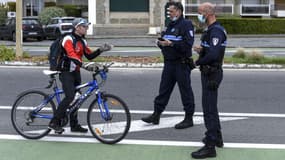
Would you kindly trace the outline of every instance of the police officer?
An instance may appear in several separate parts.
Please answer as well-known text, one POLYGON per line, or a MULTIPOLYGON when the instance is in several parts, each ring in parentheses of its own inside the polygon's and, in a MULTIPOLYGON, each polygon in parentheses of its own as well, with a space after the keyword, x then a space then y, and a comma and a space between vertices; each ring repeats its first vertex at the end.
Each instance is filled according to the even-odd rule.
POLYGON ((185 117, 183 121, 175 125, 175 129, 180 129, 187 128, 193 126, 193 122, 192 118, 194 111, 194 97, 191 85, 190 74, 194 64, 192 58, 192 47, 194 39, 194 34, 192 22, 183 18, 183 5, 179 2, 169 2, 169 12, 171 21, 168 25, 166 31, 162 35, 157 42, 157 46, 158 45, 162 51, 164 58, 164 67, 162 73, 159 91, 159 95, 155 98, 154 103, 154 112, 149 116, 141 118, 145 123, 159 124, 160 115, 164 111, 174 87, 177 81, 180 92, 185 113, 185 117))
POLYGON ((198 20, 202 23, 206 23, 207 28, 201 38, 201 46, 195 46, 194 49, 199 55, 199 59, 195 62, 197 66, 200 66, 202 86, 202 103, 205 125, 207 130, 205 134, 205 138, 203 140, 205 146, 197 151, 192 153, 192 158, 199 158, 216 157, 216 153, 215 146, 219 147, 223 147, 223 143, 217 105, 218 88, 223 78, 223 74, 222 65, 225 52, 226 43, 227 37, 225 30, 216 20, 215 13, 215 6, 210 3, 204 3, 199 6, 198 11, 198 20))

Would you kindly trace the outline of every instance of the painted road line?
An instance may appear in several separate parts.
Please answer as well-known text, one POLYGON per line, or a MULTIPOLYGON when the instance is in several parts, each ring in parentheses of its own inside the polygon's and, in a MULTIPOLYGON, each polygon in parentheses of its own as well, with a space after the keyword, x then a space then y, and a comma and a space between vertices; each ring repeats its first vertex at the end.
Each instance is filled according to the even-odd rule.
MULTIPOLYGON (((270 118, 285 118, 285 114, 266 113, 234 113, 220 112, 219 115, 222 116, 240 117, 253 117, 270 118)), ((154 112, 151 110, 130 110, 130 113, 133 114, 151 114, 154 112)), ((162 113, 164 114, 162 115, 184 115, 185 113, 186 112, 174 111, 166 111, 162 113)), ((0 106, 0 110, 10 110, 13 108, 10 106, 0 106)), ((79 112, 86 112, 89 110, 86 108, 81 108, 80 107, 79 112)), ((194 115, 197 116, 201 116, 204 114, 201 112, 195 112, 194 115)), ((122 110, 117 110, 113 112, 120 113, 124 113, 124 111, 122 110)), ((28 107, 21 107, 20 110, 28 109, 28 107)), ((47 109, 45 110, 49 110, 51 109, 47 109)))
MULTIPOLYGON (((143 145, 164 146, 183 146, 196 147, 200 147, 204 145, 204 144, 200 142, 182 141, 168 141, 148 140, 141 140, 129 139, 125 139, 118 143, 121 144, 128 144, 143 145)), ((227 148, 245 148, 264 149, 285 149, 285 144, 273 144, 243 143, 224 143, 224 147, 227 148)), ((71 137, 61 137, 47 136, 43 138, 38 140, 38 141, 59 142, 65 142, 84 143, 99 143, 95 138, 91 138, 71 137)), ((14 135, 0 134, 0 139, 7 140, 19 140, 30 141, 18 135, 14 135)))
MULTIPOLYGON (((136 132, 154 130, 160 129, 171 128, 176 124, 184 119, 184 116, 175 116, 173 117, 169 117, 161 118, 160 123, 161 124, 157 125, 148 124, 140 120, 135 120, 131 122, 131 126, 129 132, 136 132)), ((126 122, 115 122, 113 123, 103 124, 99 124, 93 125, 94 128, 98 128, 100 129, 105 128, 105 133, 104 131, 103 135, 108 135, 113 134, 122 133, 122 128, 124 128, 126 122), (109 131, 106 127, 111 127, 109 131)), ((220 117, 220 121, 224 122, 227 121, 232 121, 248 119, 247 117, 220 117)), ((85 135, 92 136, 90 132, 86 133, 78 133, 70 132, 70 127, 66 127, 64 132, 63 135, 76 135, 80 136, 81 135, 85 135)), ((193 120, 194 125, 200 125, 204 123, 203 117, 201 116, 195 116, 194 115, 193 120)), ((35 130, 33 131, 28 131, 28 133, 41 133, 45 130, 35 130)), ((52 134, 56 134, 53 132, 49 133, 52 134)), ((83 126, 87 128, 89 126, 83 126)))

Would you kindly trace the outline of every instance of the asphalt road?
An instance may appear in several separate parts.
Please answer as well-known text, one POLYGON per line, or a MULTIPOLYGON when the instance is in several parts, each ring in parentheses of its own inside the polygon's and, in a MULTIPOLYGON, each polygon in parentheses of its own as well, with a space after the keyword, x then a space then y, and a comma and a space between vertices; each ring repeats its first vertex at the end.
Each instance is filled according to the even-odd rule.
MULTIPOLYGON (((285 70, 224 70, 225 76, 219 94, 219 110, 221 115, 224 138, 225 142, 241 143, 274 144, 285 144, 285 139, 284 130, 285 126, 284 119, 285 108, 284 107, 284 90, 285 70)), ((132 113, 132 120, 138 122, 140 118, 152 112, 153 106, 153 98, 158 93, 159 81, 160 81, 161 69, 132 69, 114 68, 110 70, 108 81, 102 90, 118 95, 126 101, 132 113)), ((0 95, 0 134, 6 134, 15 135, 17 134, 12 127, 10 120, 10 112, 9 108, 15 99, 17 94, 24 90, 37 87, 42 87, 47 84, 48 79, 41 71, 46 68, 24 67, 0 67, 0 86, 1 90, 0 95)), ((147 130, 149 126, 145 124, 145 129, 135 132, 130 132, 125 139, 152 140, 187 141, 200 141, 205 130, 204 126, 202 122, 196 124, 194 127, 182 130, 176 130, 171 126, 160 128, 155 128, 147 130)), ((181 100, 176 86, 166 110, 162 117, 162 122, 168 118, 183 116, 181 100)), ((195 95, 196 107, 195 119, 201 118, 201 91, 200 76, 198 70, 194 70, 192 76, 192 84, 195 95)), ((86 112, 81 112, 79 116, 82 124, 86 124, 86 112)), ((88 72, 82 71, 83 81, 87 81, 91 77, 88 72)), ((88 106, 89 102, 85 102, 84 108, 88 106)))

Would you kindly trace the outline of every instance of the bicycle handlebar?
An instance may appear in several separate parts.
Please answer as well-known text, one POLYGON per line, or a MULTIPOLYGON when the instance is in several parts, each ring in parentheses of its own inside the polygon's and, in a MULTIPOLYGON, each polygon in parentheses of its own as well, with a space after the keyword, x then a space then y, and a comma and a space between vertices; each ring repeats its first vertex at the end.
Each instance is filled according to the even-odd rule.
POLYGON ((88 63, 82 67, 84 69, 90 72, 92 72, 93 78, 94 79, 96 79, 96 76, 99 75, 100 75, 101 81, 101 82, 97 85, 102 86, 107 79, 106 73, 109 71, 109 67, 114 64, 113 62, 107 65, 103 65, 101 68, 97 65, 95 65, 95 62, 92 62, 88 63))
POLYGON ((103 72, 107 73, 105 72, 108 72, 108 68, 115 63, 113 63, 113 62, 107 65, 103 65, 103 67, 101 70, 100 67, 97 65, 95 65, 95 62, 92 62, 88 63, 86 65, 82 66, 82 68, 90 72, 94 72, 92 73, 96 75, 103 71, 103 72))
MULTIPOLYGON (((92 62, 88 63, 86 65, 82 66, 82 68, 90 72, 92 72, 93 78, 94 79, 96 79, 96 76, 99 74, 102 80, 99 84, 101 87, 102 85, 106 80, 107 79, 106 74, 108 72, 108 68, 115 63, 113 63, 113 62, 107 65, 103 65, 101 69, 100 68, 99 66, 95 65, 95 62, 92 62)), ((52 87, 55 81, 55 75, 50 75, 50 77, 49 84, 44 88, 48 89, 52 87)))

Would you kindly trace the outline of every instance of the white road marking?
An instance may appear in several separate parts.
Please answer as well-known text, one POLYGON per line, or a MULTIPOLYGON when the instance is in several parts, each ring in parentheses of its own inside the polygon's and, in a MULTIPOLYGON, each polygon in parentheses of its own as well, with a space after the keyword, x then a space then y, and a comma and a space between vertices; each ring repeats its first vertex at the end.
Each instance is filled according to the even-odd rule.
MULTIPOLYGON (((285 118, 285 114, 266 113, 234 113, 220 112, 219 115, 222 116, 240 117, 253 117, 270 118, 285 118)), ((151 110, 131 110, 130 113, 133 114, 151 114, 154 112, 151 110)), ((162 113, 164 114, 162 115, 184 115, 185 113, 186 112, 174 111, 166 111, 162 113)), ((0 106, 0 110, 11 110, 12 107, 10 106, 0 106)), ((86 112, 89 110, 86 108, 83 108, 79 109, 79 112, 86 112)), ((201 112, 195 112, 194 115, 197 116, 201 116, 204 114, 201 112)), ((123 113, 123 111, 121 110, 117 110, 114 112, 119 113, 123 113)), ((28 109, 28 107, 20 107, 20 109, 25 110, 23 109, 28 109)), ((44 110, 48 110, 50 109, 46 109, 44 110)))
MULTIPOLYGON (((160 129, 169 128, 173 128, 175 124, 183 120, 184 116, 174 116, 170 117, 161 118, 159 123, 161 124, 157 125, 148 124, 140 120, 135 120, 131 122, 131 126, 129 132, 136 132, 153 130, 160 129)), ((125 122, 115 122, 111 124, 107 124, 113 128, 109 130, 105 130, 104 135, 116 134, 122 132, 122 128, 125 124, 125 122)), ((249 119, 246 117, 220 117, 220 121, 224 122, 225 121, 231 121, 249 119)), ((66 127, 64 132, 63 135, 85 135, 92 136, 90 132, 86 133, 78 133, 70 132, 70 128, 66 127)), ((201 116, 195 116, 194 115, 193 120, 194 125, 199 125, 204 123, 203 117, 201 116)), ((103 128, 107 126, 104 124, 97 124, 93 126, 97 128, 103 128)), ((33 131, 29 131, 29 133, 41 133, 44 131, 42 130, 37 130, 33 131)), ((53 131, 49 134, 55 134, 53 131)), ((83 126, 87 128, 89 126, 83 126)))
MULTIPOLYGON (((199 142, 183 141, 167 141, 147 140, 146 140, 125 139, 118 143, 121 144, 125 144, 144 145, 165 146, 176 146, 195 147, 199 147, 203 146, 203 143, 199 142)), ((267 144, 247 143, 224 143, 224 147, 227 148, 241 148, 260 149, 285 149, 285 144, 267 144)), ((47 136, 43 138, 38 141, 58 142, 66 142, 85 143, 100 143, 94 138, 89 138, 69 137, 57 137, 47 136)), ((9 140, 28 140, 18 135, 14 135, 0 134, 0 139, 9 140)))
MULTIPOLYGON (((132 121, 131 125, 130 132, 135 132, 166 128, 170 128, 174 126, 178 122, 182 120, 185 112, 167 111, 162 114, 167 115, 177 115, 173 117, 169 117, 161 118, 159 125, 153 125, 147 124, 139 120, 132 121)), ((178 141, 168 141, 146 140, 142 140, 125 139, 120 142, 120 144, 151 145, 172 146, 184 146, 199 147, 204 145, 200 142, 178 141)), ((230 121, 247 119, 250 117, 275 118, 285 118, 285 114, 277 114, 255 113, 220 113, 220 121, 230 121)), ((225 143, 225 148, 245 148, 268 149, 285 149, 285 144, 269 144, 247 143, 225 143)), ((63 142, 69 142, 90 143, 98 143, 98 141, 94 138, 65 137, 46 136, 39 141, 63 142)), ((10 135, 0 134, 0 139, 23 140, 27 140, 19 135, 10 135)), ((194 124, 198 125, 203 123, 202 112, 195 112, 194 120, 194 124)), ((89 131, 87 134, 79 133, 70 133, 69 127, 65 129, 64 135, 91 136, 91 134, 89 131)), ((150 114, 154 111, 142 110, 131 110, 131 114, 150 114)), ((10 110, 12 106, 0 106, 0 110, 10 110)), ((84 109, 80 109, 80 112, 87 112, 87 108, 82 108, 84 109)), ((118 113, 123 112, 118 110, 117 110, 118 113)), ((22 109, 26 109, 24 106, 22 109)))

